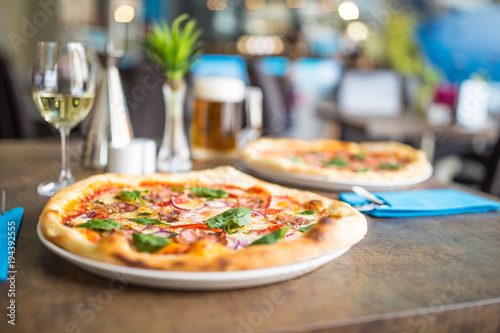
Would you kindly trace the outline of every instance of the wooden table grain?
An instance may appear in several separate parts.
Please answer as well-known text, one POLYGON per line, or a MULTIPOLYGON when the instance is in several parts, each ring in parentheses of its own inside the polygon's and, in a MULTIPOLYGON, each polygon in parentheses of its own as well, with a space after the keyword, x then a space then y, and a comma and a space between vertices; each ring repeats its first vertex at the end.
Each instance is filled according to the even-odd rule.
MULTIPOLYGON (((16 266, 15 286, 16 326, 9 325, 6 308, 10 299, 7 295, 12 285, 0 282, 0 332, 282 332, 498 332, 500 328, 500 224, 498 213, 465 214, 435 217, 403 218, 368 218, 368 233, 365 239, 339 258, 311 273, 296 279, 263 287, 226 291, 172 291, 135 286, 117 278, 112 280, 99 277, 75 266, 53 254, 43 246, 36 234, 38 217, 47 199, 35 193, 38 183, 58 176, 59 145, 57 141, 28 141, 0 140, 0 188, 6 191, 8 208, 22 206, 25 211, 16 246, 15 262, 16 266)), ((76 178, 83 178, 96 172, 78 166, 79 144, 72 144, 71 160, 76 178)), ((426 188, 447 186, 430 180, 420 186, 426 188)), ((337 193, 325 193, 335 198, 337 193)))

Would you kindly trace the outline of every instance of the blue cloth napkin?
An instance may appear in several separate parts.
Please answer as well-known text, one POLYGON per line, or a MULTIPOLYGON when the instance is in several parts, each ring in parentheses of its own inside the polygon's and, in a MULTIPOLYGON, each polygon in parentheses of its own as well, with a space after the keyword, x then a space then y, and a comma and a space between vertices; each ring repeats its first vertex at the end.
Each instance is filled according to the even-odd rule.
POLYGON ((15 266, 15 252, 14 247, 22 217, 25 209, 18 207, 4 213, 4 215, 0 216, 0 281, 6 281, 7 277, 9 271, 16 271, 15 266), (11 266, 9 268, 9 262, 11 266))
MULTIPOLYGON (((369 215, 377 217, 407 217, 430 216, 467 213, 472 213, 492 211, 498 211, 500 208, 500 203, 457 190, 449 189, 436 189, 432 190, 401 191, 395 192, 376 192, 372 193, 387 203, 388 208, 375 208, 374 210, 363 212, 369 215)), ((354 193, 340 193, 339 198, 344 201, 354 206, 368 203, 368 201, 360 197, 354 193)))

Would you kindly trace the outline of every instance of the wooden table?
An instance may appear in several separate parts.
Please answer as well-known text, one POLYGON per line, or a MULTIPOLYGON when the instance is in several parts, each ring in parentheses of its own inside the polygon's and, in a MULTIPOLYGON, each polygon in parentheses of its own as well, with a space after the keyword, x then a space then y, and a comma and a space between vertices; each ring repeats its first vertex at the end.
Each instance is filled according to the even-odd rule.
MULTIPOLYGON (((51 253, 41 243, 36 234, 38 217, 47 199, 36 194, 36 186, 41 182, 58 176, 59 145, 57 141, 0 141, 0 189, 7 191, 7 208, 24 207, 25 211, 17 242, 15 259, 17 272, 15 282, 16 326, 7 325, 6 309, 10 284, 0 283, 0 304, 3 314, 0 320, 0 332, 259 332, 498 332, 500 325, 500 224, 498 213, 468 214, 434 217, 396 219, 368 218, 369 232, 365 239, 339 258, 312 273, 291 281, 262 287, 241 290, 201 292, 158 290, 123 284, 119 281, 102 278, 81 269, 51 253)), ((74 158, 72 168, 77 179, 93 173, 80 167, 74 158)), ((430 179, 422 187, 444 187, 430 179)), ((73 157, 78 157, 78 150, 73 145, 73 157)))

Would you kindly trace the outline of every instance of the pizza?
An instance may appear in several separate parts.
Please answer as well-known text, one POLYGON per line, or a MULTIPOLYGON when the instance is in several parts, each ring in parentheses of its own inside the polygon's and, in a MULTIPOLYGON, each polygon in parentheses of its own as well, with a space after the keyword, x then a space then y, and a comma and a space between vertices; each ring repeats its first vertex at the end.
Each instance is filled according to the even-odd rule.
POLYGON ((180 271, 228 271, 264 268, 300 262, 327 255, 336 251, 348 248, 361 240, 367 232, 367 224, 363 215, 347 204, 312 193, 283 187, 258 180, 231 167, 220 167, 213 169, 175 174, 161 174, 134 176, 115 174, 104 174, 92 176, 56 193, 46 204, 40 217, 42 233, 48 240, 73 253, 106 263, 150 269, 180 271))
POLYGON ((326 177, 332 179, 338 179, 372 181, 395 181, 416 178, 431 174, 432 168, 425 154, 422 150, 415 149, 408 145, 396 142, 368 142, 358 143, 327 139, 311 141, 287 138, 261 138, 247 145, 240 154, 245 165, 256 168, 262 167, 272 170, 326 177))

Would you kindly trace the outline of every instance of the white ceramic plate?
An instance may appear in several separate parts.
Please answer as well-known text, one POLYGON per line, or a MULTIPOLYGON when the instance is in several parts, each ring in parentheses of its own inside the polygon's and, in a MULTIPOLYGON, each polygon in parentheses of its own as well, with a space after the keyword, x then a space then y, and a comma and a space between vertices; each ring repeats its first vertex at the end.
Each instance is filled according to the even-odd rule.
POLYGON ((339 178, 331 178, 326 176, 302 173, 286 171, 276 170, 270 167, 263 166, 241 160, 241 163, 244 168, 258 177, 275 183, 279 183, 307 188, 331 191, 333 190, 340 191, 350 191, 353 185, 361 186, 371 191, 400 189, 409 188, 422 182, 431 177, 433 171, 432 168, 426 173, 413 178, 404 178, 393 180, 385 180, 377 181, 359 180, 339 178))
POLYGON ((46 239, 39 223, 37 227, 37 234, 43 244, 53 253, 86 270, 101 276, 136 285, 168 289, 189 290, 222 290, 255 287, 280 282, 298 277, 310 272, 320 267, 345 253, 349 247, 331 253, 325 256, 294 264, 262 269, 222 272, 186 272, 164 271, 127 267, 100 262, 77 255, 62 248, 46 239))

